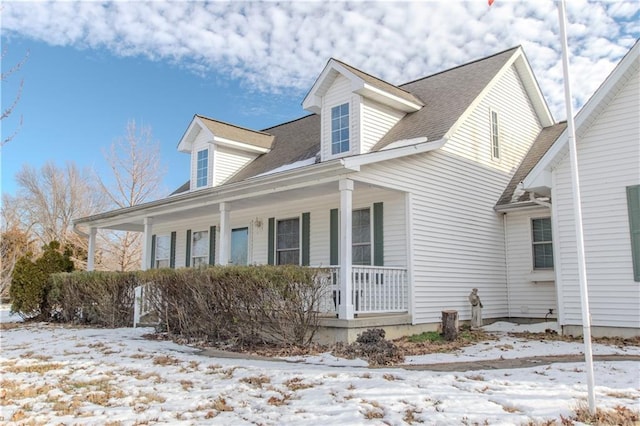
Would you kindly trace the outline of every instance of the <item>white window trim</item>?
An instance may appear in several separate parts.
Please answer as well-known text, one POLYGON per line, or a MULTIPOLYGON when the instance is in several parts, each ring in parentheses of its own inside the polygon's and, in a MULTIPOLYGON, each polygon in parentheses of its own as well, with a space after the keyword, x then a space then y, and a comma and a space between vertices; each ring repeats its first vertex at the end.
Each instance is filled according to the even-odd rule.
POLYGON ((502 149, 501 124, 500 113, 496 109, 490 108, 489 111, 490 140, 490 152, 492 160, 496 161, 500 161, 502 156, 502 149), (494 128, 493 121, 494 113, 496 118, 497 134, 496 136, 494 133, 494 128), (497 157, 495 154, 495 150, 494 139, 497 135, 497 157))
POLYGON ((328 134, 326 138, 327 142, 327 159, 333 159, 345 157, 353 154, 354 146, 354 141, 352 128, 354 111, 351 99, 347 99, 345 101, 337 103, 328 107, 326 112, 328 123, 327 122, 328 134), (332 109, 339 106, 347 104, 349 108, 348 122, 349 134, 349 150, 335 154, 332 153, 332 130, 333 132, 332 123, 332 109))
MULTIPOLYGON (((275 265, 280 265, 278 262, 278 252, 282 250, 278 250, 278 224, 280 221, 293 220, 298 219, 298 261, 297 265, 301 265, 302 261, 302 214, 297 216, 285 217, 279 218, 275 218, 274 253, 274 261, 275 265)), ((287 249, 281 251, 291 251, 294 249, 287 249)))
POLYGON ((194 188, 199 189, 208 187, 210 183, 210 172, 211 154, 208 147, 197 151, 195 157, 195 174, 194 178, 195 182, 194 188), (204 185, 199 185, 199 161, 198 157, 200 153, 206 151, 207 155, 206 166, 206 177, 205 175, 206 180, 204 185))
POLYGON ((162 235, 156 235, 156 238, 154 250, 154 257, 155 257, 153 262, 154 268, 160 268, 159 263, 161 261, 166 261, 167 265, 162 267, 170 267, 171 251, 171 234, 164 234, 162 235), (168 242, 168 246, 167 257, 159 258, 159 252, 158 248, 159 244, 161 238, 167 238, 168 242))
POLYGON ((209 258, 209 254, 210 250, 209 243, 210 238, 208 229, 204 229, 202 230, 192 231, 190 245, 191 245, 190 250, 190 265, 195 268, 195 258, 205 258, 205 264, 208 264, 209 258), (195 256, 194 237, 196 233, 200 233, 203 232, 206 234, 205 240, 206 242, 206 254, 199 256, 195 256))
MULTIPOLYGON (((373 214, 373 204, 364 206, 353 208, 351 213, 361 210, 369 210, 369 240, 368 244, 370 247, 370 253, 369 266, 373 265, 374 255, 374 233, 373 229, 374 225, 373 214)), ((363 243, 354 243, 352 234, 352 263, 356 266, 368 266, 366 265, 356 265, 353 261, 353 248, 356 244, 360 246, 367 245, 363 243)), ((352 229, 353 227, 353 218, 352 220, 352 229)), ((352 233, 353 235, 353 228, 352 233)))
POLYGON ((534 246, 537 244, 551 244, 553 251, 553 240, 554 236, 553 229, 553 222, 551 216, 537 216, 535 217, 530 217, 529 224, 530 238, 531 260, 531 269, 532 273, 540 273, 548 271, 553 272, 555 269, 555 265, 556 261, 555 256, 555 249, 552 259, 554 266, 550 267, 542 268, 536 268, 535 263, 535 255, 534 246), (551 223, 552 235, 552 239, 549 241, 534 242, 533 225, 534 220, 539 220, 542 219, 549 219, 551 223))

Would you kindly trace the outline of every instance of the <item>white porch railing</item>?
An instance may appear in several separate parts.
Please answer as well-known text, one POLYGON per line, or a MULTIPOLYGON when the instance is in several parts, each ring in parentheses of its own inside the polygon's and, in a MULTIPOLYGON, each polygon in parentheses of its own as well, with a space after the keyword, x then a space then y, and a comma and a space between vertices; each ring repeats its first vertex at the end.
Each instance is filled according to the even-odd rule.
MULTIPOLYGON (((407 312, 409 295, 408 280, 408 274, 406 268, 353 265, 352 270, 352 281, 354 313, 390 313, 407 312)), ((329 289, 319 304, 320 312, 335 313, 340 303, 340 266, 332 266, 327 268, 331 272, 328 281, 329 289)))
POLYGON ((133 326, 134 328, 141 323, 142 318, 154 312, 154 309, 158 308, 159 292, 156 286, 152 283, 148 283, 141 286, 135 287, 134 292, 135 299, 134 304, 134 313, 133 326))

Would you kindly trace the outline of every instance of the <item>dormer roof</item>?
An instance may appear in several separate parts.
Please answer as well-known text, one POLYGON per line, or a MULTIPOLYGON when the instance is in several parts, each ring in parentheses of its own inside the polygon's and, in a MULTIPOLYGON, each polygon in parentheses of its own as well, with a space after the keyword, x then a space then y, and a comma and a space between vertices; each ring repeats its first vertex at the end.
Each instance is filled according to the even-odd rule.
POLYGON ((244 151, 260 154, 269 152, 273 144, 274 136, 264 132, 248 129, 196 114, 191 123, 178 144, 178 150, 181 152, 191 152, 191 148, 194 141, 200 132, 204 131, 209 133, 211 142, 219 145, 231 147, 244 151))
POLYGON ((345 77, 351 82, 351 91, 391 107, 400 111, 409 112, 419 111, 425 104, 412 93, 366 73, 331 57, 328 62, 303 101, 303 108, 319 115, 321 108, 321 100, 339 74, 345 77))

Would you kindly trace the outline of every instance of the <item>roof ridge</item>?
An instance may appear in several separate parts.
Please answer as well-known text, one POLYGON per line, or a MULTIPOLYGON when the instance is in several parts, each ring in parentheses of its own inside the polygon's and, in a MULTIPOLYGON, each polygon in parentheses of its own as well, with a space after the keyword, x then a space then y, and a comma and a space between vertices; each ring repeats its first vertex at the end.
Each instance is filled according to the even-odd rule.
POLYGON ((231 123, 216 119, 211 118, 200 114, 195 114, 195 116, 204 119, 225 125, 239 129, 256 133, 262 134, 266 136, 274 136, 262 130, 256 130, 245 127, 231 123))
POLYGON ((306 118, 317 115, 318 114, 312 113, 311 113, 304 116, 300 117, 281 123, 262 129, 261 132, 265 132, 268 130, 276 128, 285 125, 287 125, 306 118))
POLYGON ((512 50, 516 50, 522 46, 518 45, 513 47, 512 47, 485 57, 475 59, 466 63, 455 66, 432 74, 415 79, 405 83, 401 84, 397 87, 403 90, 402 86, 406 86, 417 82, 423 80, 445 73, 483 61, 490 59, 499 55, 501 55, 512 50))
POLYGON ((412 95, 414 94, 409 91, 404 89, 379 77, 373 75, 356 67, 349 64, 343 61, 333 57, 331 57, 330 60, 334 60, 342 65, 357 71, 370 77, 377 80, 394 87, 407 93, 412 95))

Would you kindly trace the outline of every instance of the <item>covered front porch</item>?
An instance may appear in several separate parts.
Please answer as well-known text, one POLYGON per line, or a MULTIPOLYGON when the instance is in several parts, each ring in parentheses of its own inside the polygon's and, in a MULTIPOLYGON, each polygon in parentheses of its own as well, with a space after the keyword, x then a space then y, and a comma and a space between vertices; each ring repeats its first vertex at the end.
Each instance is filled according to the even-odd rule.
POLYGON ((323 268, 330 287, 318 309, 329 318, 348 320, 374 315, 410 314, 411 275, 409 225, 409 195, 401 191, 355 180, 343 173, 337 176, 319 176, 292 181, 264 183, 247 188, 240 186, 233 191, 212 188, 196 191, 140 206, 80 220, 78 224, 89 227, 88 270, 94 269, 96 231, 101 228, 143 232, 144 240, 141 269, 165 267, 178 268, 204 265, 253 264, 279 264, 292 263, 323 268))

